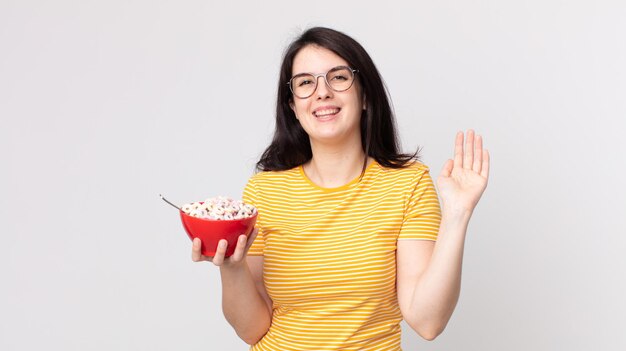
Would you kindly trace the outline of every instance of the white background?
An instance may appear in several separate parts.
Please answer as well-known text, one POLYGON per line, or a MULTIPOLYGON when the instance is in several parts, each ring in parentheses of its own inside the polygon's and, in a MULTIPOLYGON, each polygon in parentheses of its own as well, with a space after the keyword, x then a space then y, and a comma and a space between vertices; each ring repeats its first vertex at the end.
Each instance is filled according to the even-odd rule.
POLYGON ((0 350, 246 350, 221 314, 219 273, 211 264, 190 262, 190 245, 175 211, 158 198, 160 192, 179 204, 221 194, 238 197, 257 160, 271 138, 279 63, 284 47, 305 28, 322 24, 346 32, 360 42, 370 53, 390 88, 405 151, 422 146, 423 159, 436 178, 445 159, 452 156, 454 132, 474 127, 483 136, 492 156, 491 182, 472 219, 467 239, 462 296, 446 331, 433 342, 423 341, 403 323, 404 350, 626 350, 625 256, 626 210, 624 118, 626 114, 626 4, 622 1, 418 1, 373 5, 360 1, 273 2, 155 1, 52 1, 0 0, 0 350))

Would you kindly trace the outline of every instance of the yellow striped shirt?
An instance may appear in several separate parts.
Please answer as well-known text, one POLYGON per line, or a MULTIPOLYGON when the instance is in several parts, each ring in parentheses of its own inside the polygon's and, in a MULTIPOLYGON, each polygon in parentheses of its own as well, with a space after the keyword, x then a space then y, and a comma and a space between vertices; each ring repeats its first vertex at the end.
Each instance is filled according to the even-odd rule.
POLYGON ((264 256, 263 278, 266 289, 273 302, 272 324, 268 332, 251 350, 301 351, 306 350, 400 350, 400 327, 401 315, 398 305, 395 285, 396 277, 396 240, 411 239, 436 240, 441 216, 437 195, 427 167, 418 161, 403 169, 386 168, 373 161, 362 176, 339 188, 321 188, 307 178, 301 166, 285 171, 259 173, 251 177, 244 190, 243 201, 257 207, 259 213, 256 225, 259 233, 248 254, 264 256))

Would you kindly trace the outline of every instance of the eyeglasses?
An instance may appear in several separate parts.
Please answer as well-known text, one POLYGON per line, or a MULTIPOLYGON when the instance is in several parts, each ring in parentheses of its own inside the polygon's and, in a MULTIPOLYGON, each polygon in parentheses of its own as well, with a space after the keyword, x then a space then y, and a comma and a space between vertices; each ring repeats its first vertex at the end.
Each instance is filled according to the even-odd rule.
POLYGON ((324 77, 327 86, 334 91, 339 92, 346 91, 353 85, 355 75, 358 71, 346 66, 338 66, 331 69, 326 74, 321 74, 301 73, 293 76, 287 84, 289 85, 290 89, 295 96, 302 99, 310 97, 316 90, 319 77, 324 77))

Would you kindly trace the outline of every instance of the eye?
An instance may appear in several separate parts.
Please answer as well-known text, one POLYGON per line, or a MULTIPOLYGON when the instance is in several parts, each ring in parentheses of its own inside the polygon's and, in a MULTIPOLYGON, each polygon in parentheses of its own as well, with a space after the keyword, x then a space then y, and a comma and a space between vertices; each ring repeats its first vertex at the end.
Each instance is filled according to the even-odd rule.
POLYGON ((328 75, 329 75, 329 81, 335 81, 340 82, 349 81, 351 78, 351 71, 350 71, 344 67, 339 67, 330 71, 328 75))
POLYGON ((315 77, 311 75, 307 74, 296 75, 292 80, 292 86, 295 87, 303 87, 313 85, 315 85, 315 77))
POLYGON ((309 85, 314 83, 313 80, 309 79, 302 79, 297 81, 297 86, 300 86, 298 87, 309 85))
POLYGON ((331 77, 331 80, 335 80, 344 81, 350 79, 346 76, 341 74, 336 74, 331 77))

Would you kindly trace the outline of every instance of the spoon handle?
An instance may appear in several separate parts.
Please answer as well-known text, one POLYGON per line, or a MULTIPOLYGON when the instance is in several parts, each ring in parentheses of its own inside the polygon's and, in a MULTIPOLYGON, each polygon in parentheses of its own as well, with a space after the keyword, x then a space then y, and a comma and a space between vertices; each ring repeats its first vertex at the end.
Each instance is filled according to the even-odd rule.
POLYGON ((163 200, 170 205, 174 207, 180 211, 182 211, 182 209, 178 206, 177 206, 163 197, 160 193, 159 195, 161 198, 163 200))

